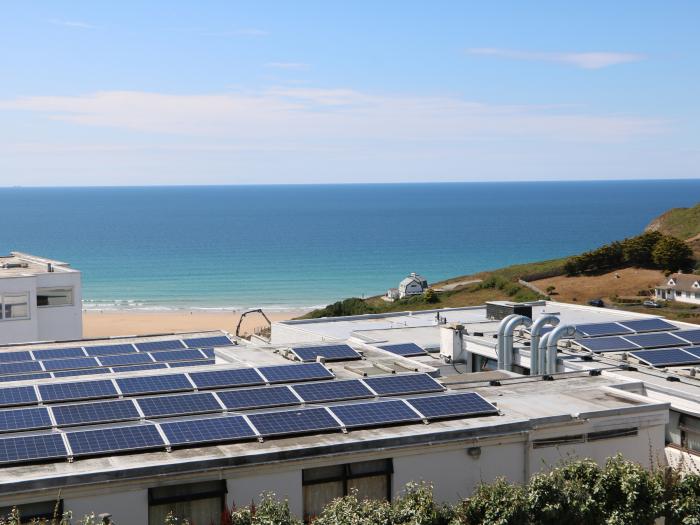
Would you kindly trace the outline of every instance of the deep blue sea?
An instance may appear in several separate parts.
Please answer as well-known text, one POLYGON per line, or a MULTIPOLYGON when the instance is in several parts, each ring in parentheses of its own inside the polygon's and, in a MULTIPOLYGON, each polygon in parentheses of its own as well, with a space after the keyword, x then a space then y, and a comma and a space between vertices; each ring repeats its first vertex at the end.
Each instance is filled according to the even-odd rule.
POLYGON ((255 307, 284 308, 322 305, 344 297, 380 294, 414 270, 432 281, 516 263, 546 259, 572 254, 639 233, 651 219, 671 207, 688 206, 700 200, 700 180, 668 181, 421 184, 103 188, 0 188, 0 252, 23 251, 66 261, 82 271, 86 308, 236 308, 255 307))

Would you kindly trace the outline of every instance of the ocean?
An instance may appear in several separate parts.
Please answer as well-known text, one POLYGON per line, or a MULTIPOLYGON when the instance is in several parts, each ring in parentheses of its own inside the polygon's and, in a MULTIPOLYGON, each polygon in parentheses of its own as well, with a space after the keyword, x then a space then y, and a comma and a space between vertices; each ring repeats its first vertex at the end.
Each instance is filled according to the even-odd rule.
POLYGON ((239 309, 253 307, 284 309, 324 305, 345 297, 377 295, 396 285, 407 274, 415 270, 433 281, 517 263, 553 258, 588 250, 606 242, 640 233, 650 220, 669 208, 692 205, 700 199, 700 180, 642 181, 404 184, 79 188, 0 188, 0 252, 23 251, 66 261, 83 272, 84 306, 89 309, 239 309))

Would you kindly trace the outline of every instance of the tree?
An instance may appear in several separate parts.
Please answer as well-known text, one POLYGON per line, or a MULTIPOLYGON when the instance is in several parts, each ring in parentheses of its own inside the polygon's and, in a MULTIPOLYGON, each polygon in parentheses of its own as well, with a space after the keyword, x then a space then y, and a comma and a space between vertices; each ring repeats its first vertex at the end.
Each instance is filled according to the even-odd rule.
POLYGON ((693 267, 693 254, 691 248, 683 241, 677 238, 670 236, 664 236, 655 246, 652 253, 652 258, 655 265, 663 270, 670 271, 685 270, 693 267))

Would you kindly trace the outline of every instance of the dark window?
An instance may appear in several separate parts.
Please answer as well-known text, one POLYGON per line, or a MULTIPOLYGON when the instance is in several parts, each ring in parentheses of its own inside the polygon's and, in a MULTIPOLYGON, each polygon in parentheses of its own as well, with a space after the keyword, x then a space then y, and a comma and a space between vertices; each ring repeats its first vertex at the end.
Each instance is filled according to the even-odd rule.
POLYGON ((616 438, 621 437, 635 436, 638 434, 638 430, 635 426, 630 428, 628 428, 609 430, 589 433, 587 436, 587 441, 595 441, 599 440, 616 438))
POLYGON ((556 446, 565 445, 584 442, 584 434, 574 435, 556 437, 545 439, 533 440, 533 449, 556 446))
POLYGON ((166 516, 171 512, 180 520, 186 519, 195 524, 203 524, 218 523, 225 508, 225 497, 227 489, 225 480, 212 481, 186 484, 182 485, 158 487, 149 489, 149 525, 162 525, 165 521, 166 516))
MULTIPOLYGON (((57 523, 63 515, 63 500, 55 500, 53 501, 47 501, 17 505, 17 507, 22 525, 33 523, 43 520, 49 520, 56 518, 57 523)), ((0 508, 0 518, 7 518, 12 511, 12 507, 0 508)))

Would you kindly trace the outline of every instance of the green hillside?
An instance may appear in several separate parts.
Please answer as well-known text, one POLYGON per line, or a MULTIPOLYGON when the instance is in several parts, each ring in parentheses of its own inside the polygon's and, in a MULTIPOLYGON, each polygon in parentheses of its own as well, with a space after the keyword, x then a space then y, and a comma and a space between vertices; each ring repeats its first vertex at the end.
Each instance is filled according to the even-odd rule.
POLYGON ((646 231, 657 231, 683 239, 690 239, 700 235, 700 202, 694 206, 689 208, 675 208, 668 211, 656 218, 647 226, 646 231))

